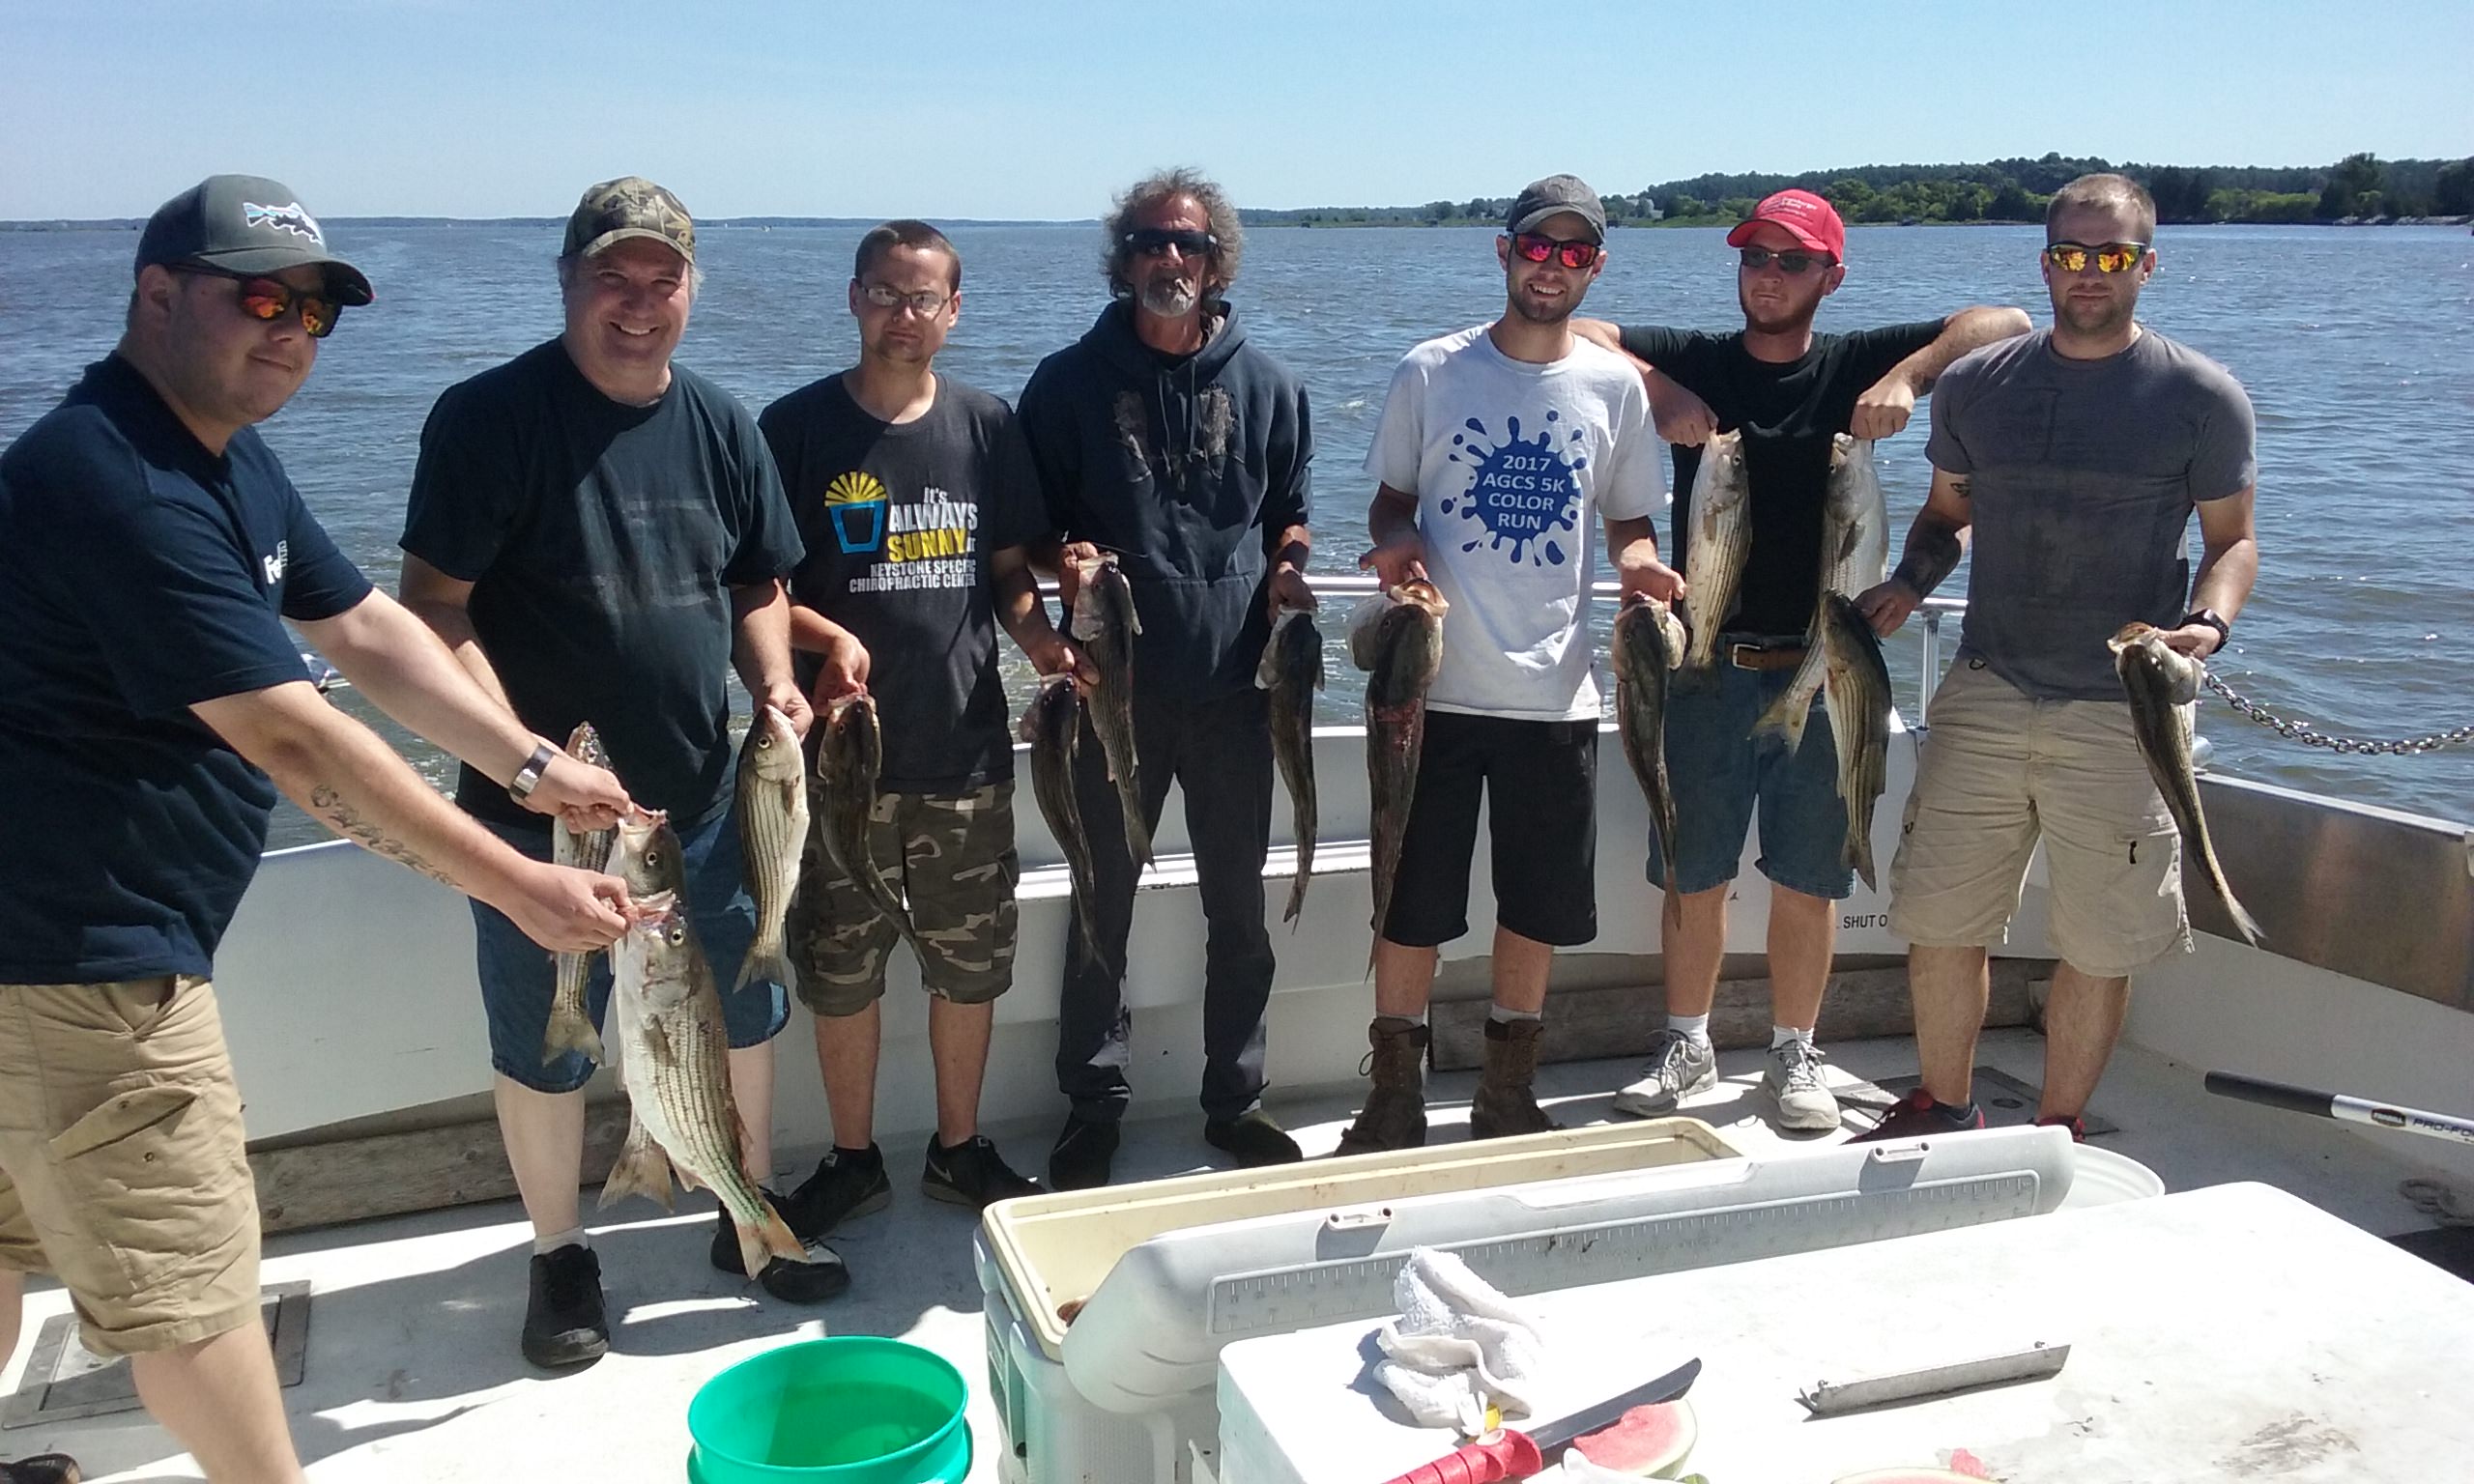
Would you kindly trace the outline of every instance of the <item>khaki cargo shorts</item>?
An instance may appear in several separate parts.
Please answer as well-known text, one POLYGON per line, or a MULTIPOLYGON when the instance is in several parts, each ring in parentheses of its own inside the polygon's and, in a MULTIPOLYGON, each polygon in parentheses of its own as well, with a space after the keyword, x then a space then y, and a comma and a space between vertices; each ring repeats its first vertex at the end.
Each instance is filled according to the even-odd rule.
POLYGON ((212 986, 202 978, 161 978, 101 985, 0 985, 0 1270, 54 1273, 72 1295, 86 1348, 101 1356, 170 1350, 258 1320, 260 1222, 238 1095, 212 986))
POLYGON ((1928 732, 1891 873, 1890 929, 1915 945, 1991 947, 2004 940, 2036 842, 2046 845, 2051 886, 2050 941, 2062 960, 2091 977, 2119 977, 2190 946, 2181 890, 2178 835, 2139 752, 2126 702, 2032 699, 1973 660, 1956 666, 1928 705, 1928 732))
MULTIPOLYGON (((991 1002, 1010 986, 1019 927, 1015 890, 1020 873, 1012 808, 1013 784, 1005 781, 961 794, 880 793, 871 813, 871 852, 888 885, 906 900, 922 948, 920 970, 925 988, 957 1004, 991 1002)), ((801 1001, 817 1015, 836 1017, 859 1013, 883 994, 888 958, 899 937, 897 928, 821 849, 825 804, 821 784, 811 780, 811 806, 814 821, 786 928, 801 1001)))

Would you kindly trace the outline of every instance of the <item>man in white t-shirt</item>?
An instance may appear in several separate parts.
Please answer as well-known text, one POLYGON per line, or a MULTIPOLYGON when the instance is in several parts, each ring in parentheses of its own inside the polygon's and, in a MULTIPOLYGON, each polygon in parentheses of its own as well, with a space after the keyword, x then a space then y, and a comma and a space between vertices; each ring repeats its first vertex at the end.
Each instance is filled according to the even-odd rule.
POLYGON ((1640 379, 1624 358, 1573 335, 1568 322, 1604 264, 1605 214, 1597 194, 1575 177, 1557 174, 1530 185, 1515 201, 1495 248, 1506 276, 1507 308, 1498 321, 1421 344, 1396 368, 1366 468, 1381 483, 1368 516, 1374 547, 1362 560, 1389 587, 1415 577, 1430 579, 1448 601, 1440 670, 1428 694, 1423 752, 1393 893, 1375 941, 1376 1015, 1371 1027, 1373 1089, 1339 1153, 1416 1147, 1425 1134, 1421 1067, 1427 1041, 1426 1009, 1441 944, 1463 935, 1481 792, 1488 797, 1497 917, 1483 1073, 1469 1115, 1473 1138, 1551 1129, 1531 1090, 1552 951, 1595 938, 1595 787, 1599 702, 1588 621, 1595 564, 1592 524, 1603 517, 1609 555, 1624 591, 1674 601, 1683 585, 1660 560, 1650 518, 1664 503, 1663 462, 1640 379))

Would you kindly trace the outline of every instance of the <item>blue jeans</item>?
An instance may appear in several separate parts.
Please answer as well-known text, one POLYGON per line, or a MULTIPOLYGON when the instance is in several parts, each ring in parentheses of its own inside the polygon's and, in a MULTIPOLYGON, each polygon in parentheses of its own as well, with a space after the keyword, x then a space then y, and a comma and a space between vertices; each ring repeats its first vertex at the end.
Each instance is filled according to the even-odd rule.
MULTIPOLYGON (((1799 751, 1791 754, 1778 734, 1752 735, 1752 727, 1793 681, 1794 670, 1753 671, 1739 668, 1726 658, 1734 642, 1799 644, 1801 636, 1771 640, 1727 634, 1712 675, 1677 671, 1669 696, 1664 731, 1666 757, 1677 815, 1677 891, 1684 896, 1710 890, 1735 879, 1747 828, 1758 806, 1761 850, 1756 866, 1776 886, 1838 901, 1852 895, 1855 874, 1844 854, 1848 815, 1838 792, 1834 734, 1817 693, 1799 751)), ((1663 862, 1654 838, 1648 859, 1648 879, 1664 890, 1663 862)))
MULTIPOLYGON (((721 995, 727 1032, 733 1048, 762 1044, 780 1032, 788 1020, 788 995, 782 985, 761 980, 734 990, 731 987, 755 933, 755 905, 742 881, 741 854, 734 806, 680 833, 692 928, 708 956, 721 995)), ((475 925, 477 969, 495 1070, 523 1086, 545 1093, 566 1093, 584 1086, 594 1065, 579 1053, 564 1050, 545 1063, 541 1054, 555 985, 554 958, 499 911, 475 899, 471 903, 475 925)), ((609 955, 595 955, 588 985, 588 1010, 596 1027, 603 1022, 612 983, 609 955)), ((549 832, 484 822, 496 835, 534 860, 549 859, 549 832)))

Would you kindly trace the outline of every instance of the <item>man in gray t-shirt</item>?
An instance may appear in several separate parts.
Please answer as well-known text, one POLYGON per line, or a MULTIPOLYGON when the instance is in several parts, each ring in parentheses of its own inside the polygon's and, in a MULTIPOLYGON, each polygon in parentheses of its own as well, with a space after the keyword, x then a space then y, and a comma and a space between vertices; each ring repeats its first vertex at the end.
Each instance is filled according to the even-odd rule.
POLYGON ((1982 1126, 1971 1097, 1971 1069, 1986 1002, 1988 947, 2003 940, 2028 860, 2041 838, 2052 876, 2049 938, 2060 959, 2045 1017, 2048 1055, 2038 1121, 2078 1128, 2125 1015, 2131 972, 2189 944, 2180 887, 2178 835, 2142 758, 2106 641, 2128 622, 2154 624, 2177 651, 2203 658, 2221 646, 2256 578, 2254 414, 2245 392, 2221 365, 2137 324, 2136 299, 2155 267, 2153 201, 2122 176, 2086 175, 2054 196, 2042 267, 2056 314, 2053 329, 1987 347, 1951 366, 1934 398, 1933 488, 1894 576, 1859 600, 1882 633, 1891 632, 1958 563, 1967 531, 1974 551, 1964 634, 1950 673, 1929 705, 1930 732, 1892 872, 1891 928, 1907 939, 1923 1084, 1868 1137, 1897 1137, 1982 1126), (2195 583, 2188 568, 2187 528, 2196 509, 2205 549, 2195 583))

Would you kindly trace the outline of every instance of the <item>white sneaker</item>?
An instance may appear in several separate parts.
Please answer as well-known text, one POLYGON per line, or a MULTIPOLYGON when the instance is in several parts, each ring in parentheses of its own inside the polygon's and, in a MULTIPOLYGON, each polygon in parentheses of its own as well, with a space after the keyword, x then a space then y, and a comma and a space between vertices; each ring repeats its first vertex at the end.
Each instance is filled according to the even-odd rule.
POLYGON ((1674 1111, 1682 1099, 1712 1088, 1716 1082, 1714 1046, 1705 1041, 1696 1041, 1670 1027, 1654 1035, 1649 1057, 1639 1079, 1622 1088, 1612 1099, 1615 1110, 1641 1116, 1654 1116, 1674 1111))
POLYGON ((1825 1056, 1810 1044, 1798 1040, 1771 1049, 1765 1069, 1763 1083, 1777 1104, 1779 1126, 1786 1129, 1812 1131, 1835 1129, 1840 1124, 1839 1103, 1824 1080, 1819 1067, 1825 1056))

